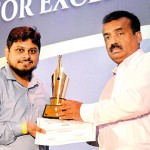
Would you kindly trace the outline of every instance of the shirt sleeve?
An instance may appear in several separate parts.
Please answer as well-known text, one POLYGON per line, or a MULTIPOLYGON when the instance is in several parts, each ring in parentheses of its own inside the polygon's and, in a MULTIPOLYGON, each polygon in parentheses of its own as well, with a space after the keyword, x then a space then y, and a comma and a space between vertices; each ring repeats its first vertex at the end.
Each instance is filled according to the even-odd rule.
POLYGON ((14 122, 6 121, 3 120, 2 111, 1 113, 3 103, 2 100, 2 95, 3 95, 2 91, 2 87, 0 87, 0 145, 7 145, 14 142, 16 140, 17 136, 18 136, 22 135, 22 123, 18 123, 14 122))
POLYGON ((128 79, 124 78, 124 84, 122 84, 122 88, 123 88, 119 94, 115 97, 112 99, 105 100, 101 100, 98 102, 94 104, 83 104, 80 111, 82 119, 85 121, 92 122, 96 124, 96 125, 100 125, 110 123, 132 119, 137 118, 139 118, 150 113, 150 70, 149 63, 150 65, 150 60, 149 58, 145 58, 145 59, 141 61, 139 65, 134 71, 130 72, 130 79, 128 79), (131 85, 129 86, 126 85, 131 85))
POLYGON ((22 134, 22 127, 21 123, 9 122, 0 122, 0 144, 5 145, 7 145, 14 142, 16 140, 17 136, 23 135, 22 134))
POLYGON ((97 105, 97 103, 93 103, 95 104, 82 104, 80 109, 80 113, 81 117, 84 122, 89 122, 94 123, 94 116, 93 118, 95 110, 97 105))

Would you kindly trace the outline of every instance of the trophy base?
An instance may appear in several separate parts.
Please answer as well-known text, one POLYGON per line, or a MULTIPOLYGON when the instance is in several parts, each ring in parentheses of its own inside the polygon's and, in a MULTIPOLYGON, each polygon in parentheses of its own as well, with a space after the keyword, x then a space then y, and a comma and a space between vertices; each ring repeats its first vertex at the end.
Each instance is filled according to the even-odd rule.
POLYGON ((57 115, 56 117, 55 107, 57 106, 58 108, 58 105, 46 105, 43 113, 43 117, 45 118, 58 119, 57 115))
POLYGON ((50 103, 50 105, 46 105, 43 113, 43 118, 57 119, 60 118, 56 116, 55 107, 57 107, 61 106, 61 104, 62 100, 66 100, 63 98, 57 98, 54 97, 50 98, 51 105, 50 103))

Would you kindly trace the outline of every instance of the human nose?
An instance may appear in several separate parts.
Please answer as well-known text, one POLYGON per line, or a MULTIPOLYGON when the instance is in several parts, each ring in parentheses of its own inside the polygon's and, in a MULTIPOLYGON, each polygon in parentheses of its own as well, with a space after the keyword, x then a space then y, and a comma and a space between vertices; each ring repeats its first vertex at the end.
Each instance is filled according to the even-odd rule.
POLYGON ((23 55, 24 60, 25 59, 29 59, 30 57, 30 53, 27 51, 25 51, 23 55))
POLYGON ((118 43, 118 39, 117 35, 113 35, 110 42, 112 43, 110 44, 118 43))

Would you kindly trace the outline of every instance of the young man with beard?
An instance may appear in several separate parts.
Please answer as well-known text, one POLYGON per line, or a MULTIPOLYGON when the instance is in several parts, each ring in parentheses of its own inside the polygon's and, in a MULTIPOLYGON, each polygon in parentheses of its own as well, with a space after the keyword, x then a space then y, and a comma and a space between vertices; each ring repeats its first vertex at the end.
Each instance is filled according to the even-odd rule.
POLYGON ((5 49, 6 56, 7 60, 7 64, 0 70, 0 150, 43 150, 47 148, 43 146, 39 146, 34 144, 34 139, 36 132, 45 133, 45 131, 36 125, 36 119, 42 115, 44 108, 45 104, 49 104, 49 95, 46 89, 42 83, 36 78, 32 72, 37 66, 38 60, 39 62, 39 57, 41 45, 40 41, 41 37, 40 33, 36 31, 36 29, 29 27, 16 27, 11 30, 8 37, 7 41, 7 45, 5 49))
POLYGON ((140 47, 140 43, 142 40, 142 36, 140 30, 140 22, 138 18, 133 14, 129 12, 125 11, 115 11, 105 16, 103 20, 103 31, 102 31, 104 38, 108 54, 113 61, 118 65, 113 71, 113 76, 107 84, 104 89, 100 97, 99 102, 92 104, 83 104, 79 102, 72 100, 68 100, 63 102, 63 104, 60 108, 56 108, 56 112, 60 119, 73 119, 82 121, 89 122, 96 124, 99 130, 98 138, 99 146, 100 150, 150 150, 150 83, 150 53, 145 53, 140 47))

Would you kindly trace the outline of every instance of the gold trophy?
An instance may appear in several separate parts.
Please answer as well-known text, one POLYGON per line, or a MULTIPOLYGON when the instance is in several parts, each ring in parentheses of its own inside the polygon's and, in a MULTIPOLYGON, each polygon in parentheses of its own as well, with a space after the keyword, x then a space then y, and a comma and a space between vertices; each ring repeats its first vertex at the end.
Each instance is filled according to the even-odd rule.
POLYGON ((51 79, 52 79, 52 97, 50 99, 50 105, 46 105, 43 113, 43 117, 46 118, 58 119, 57 115, 56 117, 55 108, 57 106, 61 106, 62 100, 66 100, 65 97, 66 92, 69 80, 68 76, 63 72, 62 63, 62 55, 59 55, 58 58, 58 64, 56 69, 51 79))

